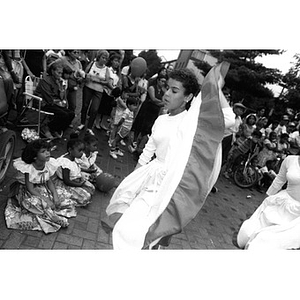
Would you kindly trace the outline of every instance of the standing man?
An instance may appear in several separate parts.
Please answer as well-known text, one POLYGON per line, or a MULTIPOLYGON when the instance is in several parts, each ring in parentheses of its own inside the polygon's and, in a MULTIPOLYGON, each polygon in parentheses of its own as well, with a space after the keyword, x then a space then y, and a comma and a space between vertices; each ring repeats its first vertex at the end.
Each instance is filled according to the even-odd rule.
POLYGON ((235 114, 235 124, 231 127, 226 129, 225 127, 224 137, 222 141, 222 165, 226 162, 228 154, 231 148, 233 141, 234 143, 236 133, 239 131, 239 128, 242 123, 242 121, 241 117, 245 112, 247 108, 241 103, 235 103, 233 106, 233 111, 235 114))

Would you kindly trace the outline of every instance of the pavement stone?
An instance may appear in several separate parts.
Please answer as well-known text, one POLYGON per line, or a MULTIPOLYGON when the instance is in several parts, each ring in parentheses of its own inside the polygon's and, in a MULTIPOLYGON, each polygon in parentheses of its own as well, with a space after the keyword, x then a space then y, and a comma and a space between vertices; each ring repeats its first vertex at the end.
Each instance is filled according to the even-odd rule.
MULTIPOLYGON (((251 215, 264 199, 265 195, 258 192, 254 189, 242 189, 236 186, 232 181, 220 176, 216 184, 219 191, 209 195, 201 210, 193 220, 178 234, 173 237, 169 246, 161 249, 202 249, 238 249, 235 243, 237 232, 242 222, 251 215), (252 197, 247 198, 248 194, 252 197)), ((4 217, 4 211, 6 204, 9 187, 15 175, 15 171, 11 166, 3 183, 0 187, 0 249, 107 249, 112 249, 112 236, 101 227, 101 218, 105 218, 105 211, 113 192, 105 193, 96 190, 92 202, 86 207, 77 207, 77 217, 69 219, 69 226, 55 233, 47 234, 37 231, 23 231, 7 229, 4 217)), ((122 146, 125 156, 114 161, 109 155, 109 148, 107 144, 107 138, 104 131, 95 129, 94 131, 99 141, 98 146, 99 153, 96 161, 103 171, 111 173, 120 181, 124 178, 134 169, 136 162, 132 154, 128 151, 127 146, 122 146)), ((66 140, 56 140, 57 149, 51 153, 56 157, 66 152, 66 140)), ((20 135, 18 131, 14 158, 20 157, 25 144, 20 135)), ((77 116, 73 122, 74 129, 79 123, 79 106, 77 116)), ((70 131, 65 135, 68 137, 70 131)))

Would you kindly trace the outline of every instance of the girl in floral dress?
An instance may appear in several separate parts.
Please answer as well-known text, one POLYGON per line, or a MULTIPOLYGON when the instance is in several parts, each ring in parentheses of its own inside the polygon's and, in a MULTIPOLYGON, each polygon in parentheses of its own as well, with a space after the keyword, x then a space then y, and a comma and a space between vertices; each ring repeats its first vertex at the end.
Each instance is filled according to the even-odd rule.
POLYGON ((58 231, 62 227, 68 227, 68 222, 67 217, 71 217, 76 216, 75 203, 70 198, 71 194, 64 189, 60 189, 55 186, 51 177, 54 175, 57 169, 57 164, 55 159, 50 157, 49 143, 39 139, 28 144, 25 148, 21 157, 15 160, 13 165, 18 170, 17 181, 11 185, 10 197, 5 212, 6 223, 8 228, 34 230, 41 230, 47 233, 58 231))
POLYGON ((66 189, 71 195, 71 199, 76 201, 76 206, 85 206, 90 202, 95 189, 94 185, 88 181, 88 177, 83 174, 80 167, 74 159, 82 157, 85 146, 83 141, 77 138, 71 138, 67 144, 67 148, 68 152, 57 159, 57 162, 59 166, 56 172, 55 184, 60 187, 66 189))

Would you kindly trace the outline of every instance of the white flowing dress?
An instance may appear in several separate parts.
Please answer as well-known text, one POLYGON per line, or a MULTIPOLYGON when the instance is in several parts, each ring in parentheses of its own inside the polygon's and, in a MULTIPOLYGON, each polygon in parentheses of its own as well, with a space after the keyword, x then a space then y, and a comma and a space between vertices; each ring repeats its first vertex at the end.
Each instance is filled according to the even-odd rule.
MULTIPOLYGON (((106 211, 108 215, 118 212, 123 214, 115 226, 113 232, 113 243, 114 249, 141 249, 143 245, 144 237, 149 227, 155 219, 161 206, 162 201, 160 197, 153 196, 158 190, 168 170, 168 154, 174 147, 181 151, 178 147, 183 145, 172 144, 171 141, 177 133, 180 125, 185 122, 188 115, 188 111, 184 111, 176 116, 171 116, 167 114, 159 116, 156 120, 152 128, 152 133, 146 146, 138 162, 143 166, 137 169, 124 179, 115 192, 106 211), (155 152, 156 158, 150 161, 155 152)), ((210 180, 211 188, 217 179, 221 165, 221 146, 218 150, 219 154, 215 164, 214 171, 210 180)), ((234 115, 231 108, 224 108, 223 113, 226 127, 232 126, 234 115)), ((185 162, 179 161, 176 162, 185 166, 185 162)), ((185 132, 186 135, 193 134, 192 132, 185 132)))
POLYGON ((237 239, 239 247, 247 249, 291 249, 300 247, 300 173, 299 156, 291 155, 284 160, 277 176, 270 187, 267 192, 268 196, 248 220, 244 221, 239 231, 237 239), (282 190, 281 189, 287 181, 287 188, 282 190))

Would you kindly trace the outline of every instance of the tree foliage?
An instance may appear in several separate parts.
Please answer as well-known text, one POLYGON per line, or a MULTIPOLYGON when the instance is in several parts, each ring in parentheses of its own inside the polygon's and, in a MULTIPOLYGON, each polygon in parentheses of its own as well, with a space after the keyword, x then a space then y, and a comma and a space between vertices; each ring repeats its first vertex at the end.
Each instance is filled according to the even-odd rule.
MULTIPOLYGON (((279 55, 283 52, 279 50, 209 50, 210 54, 214 57, 218 59, 218 62, 227 61, 230 63, 230 68, 226 77, 226 82, 225 86, 229 92, 230 98, 233 103, 242 101, 247 107, 254 109, 262 105, 270 107, 272 101, 274 97, 273 92, 265 84, 276 84, 280 82, 282 75, 278 69, 267 68, 260 63, 256 62, 255 58, 267 55, 279 55)), ((196 66, 202 71, 204 76, 208 71, 208 66, 202 63, 195 63, 196 66)))
POLYGON ((294 59, 295 57, 296 61, 294 64, 284 76, 283 76, 281 81, 279 85, 283 88, 282 92, 278 100, 284 103, 285 103, 285 107, 289 107, 299 111, 300 109, 300 76, 299 78, 300 70, 300 54, 295 54, 294 59))

